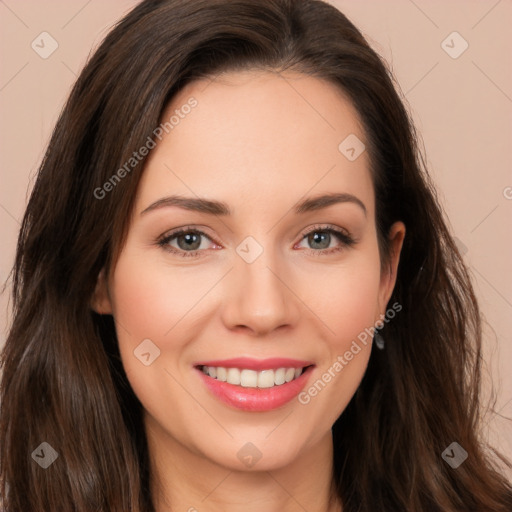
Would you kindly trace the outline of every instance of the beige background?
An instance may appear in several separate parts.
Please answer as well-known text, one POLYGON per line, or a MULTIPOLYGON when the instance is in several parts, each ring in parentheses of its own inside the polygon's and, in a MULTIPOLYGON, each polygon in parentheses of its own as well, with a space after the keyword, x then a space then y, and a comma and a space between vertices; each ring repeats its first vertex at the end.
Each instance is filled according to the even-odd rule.
MULTIPOLYGON (((489 372, 498 391, 496 409, 501 414, 490 421, 486 430, 494 444, 512 458, 512 423, 502 417, 512 418, 512 280, 510 266, 512 259, 512 159, 511 150, 512 118, 512 70, 510 65, 512 6, 511 0, 414 0, 332 0, 363 32, 371 44, 391 65, 423 139, 430 169, 437 183, 442 201, 471 271, 479 298, 489 326, 486 330, 486 355, 489 372), (453 58, 464 48, 465 40, 469 46, 465 52, 453 58), (455 31, 461 35, 450 36, 455 31)), ((0 281, 7 280, 13 261, 17 233, 29 190, 53 126, 73 83, 91 51, 99 43, 116 20, 138 2, 128 0, 103 2, 99 0, 0 0, 1 67, 0 72, 0 170, 0 217, 2 248, 0 256, 0 281), (45 30, 58 42, 58 49, 46 59, 41 58, 30 45, 45 30)), ((8 318, 8 290, 0 298, 0 345, 5 341, 8 318)))

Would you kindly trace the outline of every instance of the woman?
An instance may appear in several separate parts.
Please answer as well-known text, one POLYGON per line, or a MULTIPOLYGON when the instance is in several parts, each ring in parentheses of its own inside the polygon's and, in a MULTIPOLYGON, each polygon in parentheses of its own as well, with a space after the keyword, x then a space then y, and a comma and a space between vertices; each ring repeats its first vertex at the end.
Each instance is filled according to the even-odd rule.
POLYGON ((504 511, 512 509, 512 490, 479 438, 480 316, 469 276, 448 230, 431 183, 417 151, 415 132, 384 64, 344 15, 319 0, 143 1, 113 29, 82 72, 55 128, 23 221, 14 271, 14 320, 2 357, 0 475, 4 510, 15 511, 307 510, 312 511, 504 511))

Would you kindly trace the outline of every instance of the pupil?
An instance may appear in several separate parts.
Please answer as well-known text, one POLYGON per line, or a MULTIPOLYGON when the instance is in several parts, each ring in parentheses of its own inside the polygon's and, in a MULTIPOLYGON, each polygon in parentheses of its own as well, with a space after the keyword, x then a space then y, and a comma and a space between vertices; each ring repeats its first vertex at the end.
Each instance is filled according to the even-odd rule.
POLYGON ((310 235, 310 242, 317 244, 321 244, 321 246, 323 241, 323 246, 319 247, 320 249, 324 249, 329 247, 330 239, 330 234, 325 232, 315 232, 310 235), (325 244, 326 240, 328 242, 325 244))
POLYGON ((183 249, 193 249, 193 250, 197 249, 200 245, 200 237, 196 234, 191 233, 189 234, 185 234, 178 238, 178 245, 183 249), (179 242, 184 238, 186 242, 183 244, 179 242), (192 244, 196 244, 195 246, 192 244))

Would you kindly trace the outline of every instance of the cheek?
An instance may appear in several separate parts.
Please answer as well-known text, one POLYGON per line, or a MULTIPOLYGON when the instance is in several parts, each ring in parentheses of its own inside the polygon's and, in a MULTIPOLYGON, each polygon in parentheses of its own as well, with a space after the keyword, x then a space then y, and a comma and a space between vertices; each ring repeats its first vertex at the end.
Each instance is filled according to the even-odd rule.
POLYGON ((147 260, 128 253, 121 257, 118 261, 112 281, 111 294, 115 319, 119 321, 121 330, 123 326, 133 340, 151 339, 174 338, 173 336, 167 336, 182 319, 186 321, 185 317, 211 285, 207 275, 192 269, 171 269, 160 261, 147 260))
POLYGON ((146 408, 158 410, 159 400, 167 393, 169 402, 182 399, 178 395, 171 397, 175 389, 172 375, 180 379, 187 370, 195 340, 200 336, 205 323, 201 321, 206 309, 216 311, 212 306, 213 294, 209 293, 222 275, 222 268, 219 272, 199 266, 170 266, 164 257, 143 255, 138 250, 125 250, 117 261, 110 285, 110 292, 120 353, 124 369, 134 391, 146 408), (140 357, 149 352, 150 356, 140 357))
POLYGON ((365 373, 372 348, 373 327, 379 315, 378 304, 378 297, 380 278, 379 258, 367 252, 367 255, 359 258, 357 264, 336 267, 323 274, 316 286, 304 287, 305 301, 318 316, 324 327, 325 352, 315 380, 299 395, 299 402, 310 412, 311 416, 328 428, 333 424, 345 408, 356 391, 365 373))
POLYGON ((329 335, 330 342, 337 350, 341 349, 368 327, 373 326, 379 314, 378 305, 380 274, 378 257, 371 253, 355 255, 352 261, 338 265, 322 271, 303 282, 301 297, 306 305, 316 314, 325 326, 329 335))
POLYGON ((162 403, 183 405, 183 396, 173 376, 180 380, 180 369, 175 368, 188 344, 194 337, 190 329, 190 319, 194 316, 190 312, 199 299, 211 286, 210 280, 194 271, 182 271, 170 268, 161 262, 143 257, 135 251, 126 250, 119 258, 110 284, 110 290, 120 354, 125 372, 133 390, 147 411, 155 417, 164 416, 163 423, 170 422, 162 408, 162 403))

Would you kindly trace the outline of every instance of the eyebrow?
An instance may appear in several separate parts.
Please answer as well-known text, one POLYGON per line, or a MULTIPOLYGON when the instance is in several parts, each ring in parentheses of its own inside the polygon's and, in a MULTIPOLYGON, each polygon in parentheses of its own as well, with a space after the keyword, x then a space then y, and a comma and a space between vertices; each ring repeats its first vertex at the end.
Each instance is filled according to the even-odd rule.
MULTIPOLYGON (((200 198, 185 197, 176 195, 172 195, 157 200, 142 211, 141 215, 160 208, 176 206, 187 210, 214 215, 225 216, 229 216, 233 213, 225 202, 200 198)), ((366 217, 367 213, 366 207, 362 201, 354 195, 346 193, 329 193, 305 199, 294 206, 293 211, 297 214, 302 214, 326 208, 332 205, 342 203, 350 203, 358 205, 363 211, 366 217)))

